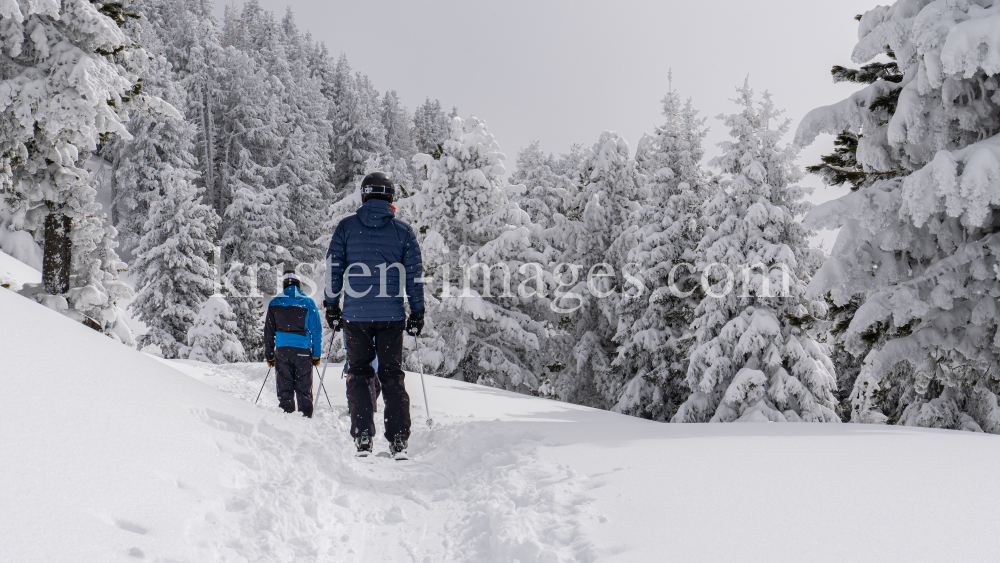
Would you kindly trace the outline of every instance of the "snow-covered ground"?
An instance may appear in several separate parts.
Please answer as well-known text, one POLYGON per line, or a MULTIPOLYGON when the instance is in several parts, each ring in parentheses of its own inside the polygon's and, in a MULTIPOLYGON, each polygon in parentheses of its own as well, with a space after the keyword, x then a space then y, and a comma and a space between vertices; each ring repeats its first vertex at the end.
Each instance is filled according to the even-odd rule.
POLYGON ((41 273, 37 270, 16 259, 0 250, 0 286, 9 286, 11 289, 18 290, 26 283, 41 283, 41 273))
POLYGON ((435 428, 427 429, 418 375, 407 375, 414 422, 410 462, 392 462, 381 439, 373 459, 354 459, 339 365, 326 373, 332 408, 324 401, 312 421, 278 411, 272 376, 257 407, 253 403, 268 368, 262 364, 221 366, 160 360, 137 352, 11 292, 0 289, 0 377, 0 560, 21 562, 206 561, 438 562, 677 561, 995 561, 1000 524, 994 501, 1000 497, 1000 436, 879 426, 787 424, 666 425, 432 377, 426 380, 435 428))

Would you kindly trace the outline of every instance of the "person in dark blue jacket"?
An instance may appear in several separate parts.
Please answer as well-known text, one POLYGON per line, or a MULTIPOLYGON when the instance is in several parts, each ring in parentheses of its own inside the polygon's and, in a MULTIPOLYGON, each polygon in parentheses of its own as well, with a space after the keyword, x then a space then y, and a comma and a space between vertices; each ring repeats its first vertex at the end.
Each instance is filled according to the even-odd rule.
POLYGON ((378 172, 367 175, 361 184, 362 206, 357 213, 342 220, 333 234, 328 253, 329 282, 325 290, 326 319, 331 329, 344 331, 349 373, 347 388, 352 427, 351 432, 360 456, 372 452, 372 439, 375 433, 370 379, 376 376, 381 384, 384 403, 385 436, 393 456, 405 452, 410 432, 409 398, 404 385, 404 373, 401 367, 404 328, 408 334, 419 336, 424 324, 424 303, 421 253, 414 233, 410 226, 396 218, 393 204, 394 186, 385 174, 378 172), (409 301, 410 317, 406 317, 404 299, 409 301), (371 364, 377 357, 378 363, 377 375, 371 364), (343 310, 339 303, 343 293, 343 310))
POLYGON ((299 278, 292 270, 283 275, 283 293, 270 301, 265 321, 264 334, 265 358, 269 366, 276 367, 277 393, 280 407, 287 413, 295 412, 297 399, 298 411, 311 419, 313 410, 312 389, 312 369, 320 363, 322 340, 322 326, 315 302, 301 291, 299 278))

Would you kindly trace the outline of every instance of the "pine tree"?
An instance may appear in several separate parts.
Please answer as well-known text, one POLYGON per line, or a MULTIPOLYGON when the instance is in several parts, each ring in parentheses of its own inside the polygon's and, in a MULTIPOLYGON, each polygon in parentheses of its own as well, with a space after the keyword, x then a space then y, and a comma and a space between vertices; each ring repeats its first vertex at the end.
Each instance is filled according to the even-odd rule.
POLYGON ((580 208, 584 160, 591 151, 578 144, 572 146, 570 152, 556 157, 542 153, 537 143, 533 143, 519 154, 516 167, 507 189, 510 201, 526 212, 530 218, 532 253, 524 271, 518 270, 525 284, 532 286, 532 299, 523 301, 519 307, 546 328, 549 336, 540 343, 539 395, 594 405, 603 404, 595 398, 589 371, 590 353, 586 346, 578 346, 581 329, 586 336, 589 324, 577 321, 585 302, 567 294, 587 295, 586 272, 578 272, 576 283, 571 281, 574 274, 563 266, 558 278, 554 275, 560 264, 567 260, 575 260, 574 253, 590 244, 584 235, 583 212, 580 208))
POLYGON ((431 101, 429 96, 423 105, 419 106, 414 113, 414 131, 416 147, 420 153, 429 154, 434 154, 440 150, 438 146, 448 139, 451 131, 451 119, 445 113, 439 100, 431 101))
POLYGON ((409 161, 417 152, 414 134, 413 118, 408 110, 400 101, 396 90, 387 91, 382 100, 381 122, 386 132, 387 139, 386 143, 394 158, 409 161))
POLYGON ((788 130, 788 121, 778 122, 781 112, 775 109, 767 92, 758 102, 746 83, 735 100, 743 111, 724 118, 734 140, 720 144, 725 153, 711 162, 729 177, 706 207, 707 230, 699 246, 699 270, 718 281, 707 286, 692 326, 695 336, 686 382, 693 393, 673 417, 674 422, 791 421, 838 422, 833 395, 836 383, 833 367, 822 346, 800 328, 801 320, 823 313, 823 303, 805 297, 806 284, 819 256, 808 247, 807 232, 795 217, 808 209, 802 189, 792 184, 802 175, 794 164, 796 153, 791 147, 780 147, 779 140, 788 130))
MULTIPOLYGON (((215 248, 212 241, 218 218, 210 207, 202 203, 199 191, 192 182, 196 174, 191 168, 174 168, 168 163, 160 163, 158 169, 161 186, 149 203, 149 216, 137 250, 133 268, 137 273, 137 293, 130 306, 148 329, 144 343, 158 346, 166 358, 184 357, 188 330, 201 306, 213 291, 214 271, 209 260, 215 248)), ((188 131, 188 145, 192 144, 193 131, 188 131)), ((185 150, 184 145, 174 145, 175 149, 185 150)), ((156 132, 144 132, 146 136, 156 132)))
POLYGON ((283 244, 294 240, 294 225, 282 212, 287 208, 288 186, 279 182, 283 144, 280 93, 268 73, 246 54, 229 45, 225 51, 217 70, 220 82, 226 85, 218 102, 217 124, 221 163, 220 169, 226 210, 222 218, 220 243, 226 274, 232 273, 233 292, 228 297, 236 313, 240 337, 249 359, 257 360, 263 357, 262 323, 263 303, 260 288, 275 288, 277 264, 292 262, 292 255, 283 244))
MULTIPOLYGON (((510 181, 511 185, 522 185, 526 188, 525 193, 512 198, 531 216, 533 221, 544 226, 550 226, 556 213, 563 214, 575 190, 574 179, 555 171, 560 165, 552 154, 546 155, 541 151, 539 144, 536 140, 518 154, 515 171, 511 175, 510 181)), ((575 169, 570 174, 577 173, 575 169)))
POLYGON ((828 294, 826 300, 828 309, 827 318, 816 322, 819 334, 827 346, 837 375, 837 389, 834 394, 837 401, 837 412, 843 422, 850 422, 852 408, 850 398, 854 385, 863 365, 863 360, 874 346, 884 342, 881 332, 885 327, 878 327, 861 334, 853 334, 848 331, 851 321, 862 303, 862 298, 857 296, 842 306, 838 306, 828 294))
POLYGON ((95 196, 96 192, 83 165, 101 141, 130 136, 124 126, 131 112, 161 106, 158 99, 143 93, 138 74, 147 56, 139 44, 130 0, 92 2, 75 0, 59 3, 9 2, 3 20, 5 32, 0 42, 2 83, 8 101, 0 115, 4 132, 0 150, 0 188, 8 208, 18 220, 12 227, 31 232, 37 241, 44 241, 43 288, 52 298, 37 296, 47 303, 58 303, 64 311, 67 299, 73 306, 70 316, 89 318, 92 325, 126 342, 132 338, 115 303, 131 294, 128 286, 117 279, 124 266, 115 252, 115 229, 105 226, 95 196))
POLYGON ((187 342, 190 350, 188 358, 192 360, 219 364, 245 361, 245 354, 239 339, 237 337, 238 329, 234 313, 222 295, 215 294, 206 300, 190 328, 187 337, 187 342))
POLYGON ((413 177, 412 158, 417 152, 414 135, 413 118, 409 111, 399 100, 396 91, 388 91, 382 99, 381 121, 387 135, 386 142, 389 151, 388 155, 377 155, 368 159, 376 158, 381 161, 379 170, 383 170, 391 176, 405 198, 417 188, 413 177))
POLYGON ((557 281, 563 284, 562 295, 555 295, 554 309, 560 313, 559 325, 570 342, 558 337, 551 339, 552 356, 564 358, 565 367, 554 376, 550 384, 554 394, 562 400, 606 408, 610 407, 608 397, 613 394, 611 365, 617 348, 613 341, 618 325, 616 309, 621 295, 618 280, 622 272, 617 253, 612 251, 628 224, 631 214, 640 210, 643 197, 634 160, 630 157, 628 143, 617 133, 605 131, 593 147, 582 152, 579 165, 574 173, 579 183, 569 191, 564 215, 554 215, 552 222, 543 235, 544 242, 561 251, 554 262, 578 265, 576 273, 563 269, 557 281))
MULTIPOLYGON (((194 131, 177 116, 150 112, 137 112, 127 124, 127 129, 132 137, 128 140, 116 138, 105 144, 101 152, 103 157, 112 161, 112 221, 118 233, 119 246, 130 265, 145 229, 145 224, 149 216, 149 199, 159 197, 161 163, 180 169, 190 169, 198 164, 192 154, 188 136, 194 131)), ((143 35, 143 42, 152 59, 141 75, 144 92, 155 95, 176 107, 185 107, 185 93, 180 89, 166 59, 162 56, 163 46, 156 29, 147 29, 143 35)))
POLYGON ((431 353, 424 357, 441 358, 440 364, 433 367, 441 374, 506 389, 531 392, 539 387, 538 373, 540 368, 539 342, 547 336, 547 329, 522 309, 533 306, 506 284, 501 269, 493 270, 488 282, 481 266, 506 265, 513 276, 527 260, 532 243, 530 219, 516 205, 509 202, 501 176, 504 172, 502 152, 482 120, 453 118, 450 136, 442 143, 439 157, 419 153, 413 161, 427 173, 419 193, 399 203, 419 234, 425 277, 433 279, 442 286, 425 288, 430 334, 423 340, 431 353), (470 268, 468 277, 464 275, 466 266, 470 268))
POLYGON ((623 293, 617 308, 618 325, 614 340, 619 345, 613 365, 607 399, 615 411, 660 420, 670 420, 689 392, 683 382, 687 367, 688 330, 701 295, 696 284, 684 280, 692 274, 686 265, 697 262, 696 248, 703 234, 700 216, 711 182, 700 166, 704 153, 702 142, 708 130, 690 102, 682 103, 676 91, 670 91, 663 100, 663 114, 667 121, 639 143, 635 160, 649 198, 641 211, 631 216, 629 226, 618 242, 616 262, 643 285, 623 293))
POLYGON ((821 164, 806 167, 807 172, 819 174, 825 183, 832 186, 839 186, 849 182, 853 191, 861 187, 867 187, 878 180, 896 177, 902 174, 902 170, 896 164, 885 170, 867 168, 858 162, 857 155, 859 144, 865 134, 871 134, 888 124, 892 117, 902 88, 893 86, 903 81, 903 75, 899 68, 894 54, 891 49, 886 48, 884 54, 891 62, 871 62, 858 69, 853 69, 837 65, 832 68, 831 73, 835 83, 846 82, 861 84, 878 84, 879 90, 875 98, 866 106, 870 114, 865 120, 846 129, 838 134, 835 140, 835 149, 832 154, 821 157, 821 164))
POLYGON ((221 110, 220 101, 224 96, 225 79, 220 77, 220 63, 228 57, 220 42, 213 4, 210 0, 139 0, 136 7, 156 32, 162 43, 163 54, 169 63, 179 86, 187 93, 185 107, 180 108, 186 119, 196 127, 197 135, 194 154, 197 159, 199 176, 198 185, 205 188, 205 200, 220 216, 224 213, 226 205, 221 169, 225 145, 219 137, 221 130, 217 118, 221 110))
POLYGON ((363 176, 366 159, 376 155, 386 155, 389 151, 386 142, 386 131, 382 124, 380 96, 367 77, 358 73, 354 76, 346 57, 342 55, 334 68, 331 87, 333 108, 332 123, 333 139, 332 143, 335 183, 337 194, 342 195, 357 176, 363 176))
POLYGON ((850 395, 852 421, 977 430, 1000 433, 1000 410, 995 366, 1000 355, 994 295, 1000 294, 996 274, 993 270, 996 197, 990 181, 1000 176, 997 154, 1000 109, 994 60, 997 56, 989 12, 976 3, 897 3, 876 8, 861 16, 859 40, 852 57, 861 64, 889 51, 895 54, 902 77, 898 81, 876 80, 838 105, 813 110, 801 123, 796 142, 807 145, 821 132, 851 131, 860 134, 856 159, 865 171, 893 172, 811 212, 806 221, 817 228, 841 228, 834 250, 809 287, 813 295, 828 295, 836 306, 849 309, 839 325, 850 319, 843 338, 861 340, 869 349, 850 395), (871 117, 875 99, 885 99, 882 119, 871 117))
MULTIPOLYGON (((218 220, 213 210, 200 203, 199 190, 194 184, 198 177, 193 149, 196 132, 194 126, 174 115, 145 112, 133 116, 128 125, 132 140, 115 142, 107 152, 114 156, 114 208, 119 237, 131 259, 130 269, 136 273, 137 291, 130 307, 149 329, 143 342, 158 346, 167 358, 181 357, 184 353, 187 330, 201 305, 213 290, 213 275, 208 258, 214 250, 213 239, 218 220)), ((143 77, 144 90, 183 108, 186 94, 180 89, 162 54, 146 68, 143 77)), ((146 30, 144 41, 151 53, 163 53, 162 43, 154 29, 146 30)))
MULTIPOLYGON (((877 84, 871 91, 873 98, 870 102, 866 101, 867 113, 861 112, 864 118, 853 123, 836 135, 834 152, 821 158, 821 164, 805 167, 808 172, 819 175, 825 184, 832 186, 850 185, 852 191, 871 186, 877 181, 901 176, 906 173, 899 163, 891 160, 881 162, 882 170, 863 165, 858 159, 858 149, 866 135, 873 138, 886 133, 886 127, 892 118, 900 95, 903 76, 892 50, 885 46, 883 54, 890 62, 870 62, 856 69, 836 65, 830 70, 835 83, 847 82, 866 85, 877 84)), ((831 347, 831 355, 838 377, 838 408, 842 418, 849 418, 850 410, 849 397, 864 358, 883 338, 873 336, 861 337, 847 332, 847 327, 863 300, 863 295, 854 296, 840 306, 828 294, 826 298, 830 311, 830 318, 821 324, 825 327, 824 338, 831 347)))
POLYGON ((287 200, 280 213, 291 221, 287 240, 280 241, 300 263, 319 260, 321 249, 313 243, 320 236, 321 211, 332 194, 333 165, 330 159, 329 131, 331 125, 328 120, 329 102, 322 96, 320 79, 312 76, 308 64, 309 47, 299 33, 290 9, 280 23, 255 0, 245 3, 238 15, 231 11, 224 22, 223 43, 234 46, 250 56, 275 80, 269 80, 276 86, 273 93, 279 106, 275 124, 280 145, 274 160, 274 184, 284 187, 287 200))
POLYGON ((245 162, 237 162, 236 173, 230 180, 235 189, 232 199, 225 216, 221 245, 229 267, 225 275, 232 281, 233 292, 227 298, 233 302, 241 341, 249 359, 255 362, 263 358, 263 297, 260 289, 276 287, 276 269, 278 264, 289 263, 293 260, 288 250, 279 244, 288 221, 279 214, 283 203, 277 200, 272 190, 255 188, 261 184, 261 178, 254 175, 254 168, 245 162))

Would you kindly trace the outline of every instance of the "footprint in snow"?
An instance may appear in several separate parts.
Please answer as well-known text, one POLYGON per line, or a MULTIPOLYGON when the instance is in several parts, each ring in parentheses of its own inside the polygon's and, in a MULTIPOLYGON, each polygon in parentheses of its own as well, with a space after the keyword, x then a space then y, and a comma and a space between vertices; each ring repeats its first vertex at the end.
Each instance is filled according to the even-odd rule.
POLYGON ((251 422, 244 420, 229 414, 211 409, 195 409, 195 413, 205 422, 222 430, 250 437, 254 434, 255 429, 255 425, 251 422))
POLYGON ((247 499, 239 498, 230 498, 225 501, 225 507, 228 512, 241 512, 246 509, 249 505, 249 501, 247 499))
POLYGON ((145 535, 149 530, 139 525, 129 521, 121 519, 116 519, 115 522, 116 526, 123 530, 131 532, 137 534, 141 535, 145 535))
POLYGON ((393 524, 405 522, 406 520, 405 514, 400 506, 394 504, 384 515, 383 521, 388 524, 393 524))

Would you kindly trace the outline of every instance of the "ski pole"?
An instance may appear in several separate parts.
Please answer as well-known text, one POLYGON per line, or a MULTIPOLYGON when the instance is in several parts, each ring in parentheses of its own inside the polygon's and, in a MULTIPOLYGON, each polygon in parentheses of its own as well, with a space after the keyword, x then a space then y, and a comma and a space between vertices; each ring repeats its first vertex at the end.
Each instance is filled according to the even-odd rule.
POLYGON ((255 406, 257 403, 262 393, 263 389, 266 384, 268 378, 271 371, 270 367, 265 377, 265 379, 259 392, 258 395, 257 399, 255 401, 255 406))
POLYGON ((345 356, 345 361, 343 365, 342 374, 342 379, 345 379, 348 367, 348 361, 346 355, 346 335, 341 334, 344 338, 345 356))
MULTIPOLYGON (((315 409, 315 404, 318 400, 318 394, 319 390, 322 390, 328 401, 328 403, 332 411, 332 403, 325 388, 323 384, 323 378, 321 374, 319 389, 318 387, 317 392, 317 396, 314 402, 314 411, 315 409)), ((317 373, 319 372, 318 366, 316 369, 317 373)))
POLYGON ((424 374, 422 358, 421 359, 420 352, 419 339, 417 335, 414 335, 418 356, 418 360, 420 367, 421 384, 425 403, 425 410, 427 417, 427 424, 429 428, 432 428, 433 422, 430 412, 424 379, 424 374))
MULTIPOLYGON (((332 352, 332 339, 331 342, 331 348, 329 352, 321 374, 319 387, 326 393, 326 391, 323 383, 326 371, 329 364, 329 357, 332 352)), ((316 403, 318 403, 318 389, 317 391, 317 396, 314 400, 314 411, 316 407, 316 403)), ((328 401, 329 403, 329 398, 327 394, 328 401)), ((331 404, 331 410, 332 408, 332 402, 331 404)), ((335 338, 335 332, 334 335, 335 338)))

